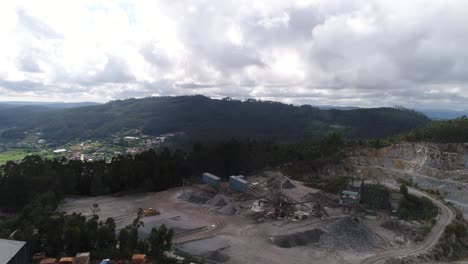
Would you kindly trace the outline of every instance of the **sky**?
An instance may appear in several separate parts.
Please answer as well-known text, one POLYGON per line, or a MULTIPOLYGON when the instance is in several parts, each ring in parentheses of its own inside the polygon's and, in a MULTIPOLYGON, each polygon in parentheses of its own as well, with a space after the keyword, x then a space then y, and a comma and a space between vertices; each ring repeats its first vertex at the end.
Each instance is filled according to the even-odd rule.
POLYGON ((63 101, 67 102, 88 101, 103 102, 131 97, 166 96, 201 94, 212 97, 252 98, 300 104, 372 107, 401 105, 416 108, 466 109, 468 99, 468 1, 443 0, 439 1, 338 0, 197 0, 141 0, 103 1, 95 0, 53 1, 49 0, 15 1, 1 0, 0 5, 0 101, 63 101))

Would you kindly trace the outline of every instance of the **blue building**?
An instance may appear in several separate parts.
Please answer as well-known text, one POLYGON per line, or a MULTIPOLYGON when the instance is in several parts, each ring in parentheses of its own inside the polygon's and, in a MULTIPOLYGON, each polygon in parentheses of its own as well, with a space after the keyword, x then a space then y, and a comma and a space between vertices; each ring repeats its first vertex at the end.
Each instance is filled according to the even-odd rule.
POLYGON ((247 190, 247 181, 246 181, 244 176, 240 175, 236 176, 230 176, 229 181, 229 186, 232 191, 242 192, 246 192, 247 190))
POLYGON ((206 172, 202 174, 202 181, 207 184, 217 189, 219 189, 221 180, 220 178, 210 173, 206 172))

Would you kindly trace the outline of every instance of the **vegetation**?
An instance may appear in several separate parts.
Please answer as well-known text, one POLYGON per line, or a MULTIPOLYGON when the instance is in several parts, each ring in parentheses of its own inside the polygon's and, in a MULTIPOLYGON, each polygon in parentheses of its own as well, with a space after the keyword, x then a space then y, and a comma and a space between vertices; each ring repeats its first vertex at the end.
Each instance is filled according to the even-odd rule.
POLYGON ((25 151, 22 149, 11 149, 6 151, 0 152, 0 164, 9 161, 20 160, 22 159, 29 154, 29 153, 25 151))
POLYGON ((366 205, 367 208, 372 209, 383 209, 388 210, 391 208, 390 203, 390 190, 384 186, 379 184, 365 184, 362 190, 361 197, 361 202, 366 205))
POLYGON ((133 224, 121 230, 118 237, 110 234, 115 234, 115 224, 111 218, 101 221, 95 217, 88 219, 78 214, 66 215, 55 212, 58 202, 66 195, 100 195, 120 193, 132 191, 159 191, 182 185, 183 178, 198 177, 202 172, 209 171, 227 179, 228 175, 241 174, 247 175, 267 167, 283 166, 286 162, 287 167, 297 168, 306 164, 309 168, 317 170, 325 161, 336 162, 342 155, 346 143, 338 134, 332 134, 317 142, 304 143, 305 148, 287 144, 274 144, 269 142, 229 140, 210 144, 195 143, 191 152, 163 150, 159 151, 149 150, 134 156, 117 156, 109 163, 102 161, 85 162, 74 160, 58 159, 50 160, 35 156, 28 156, 18 163, 10 161, 0 167, 0 208, 4 211, 9 211, 19 213, 17 217, 0 220, 0 237, 7 237, 16 230, 15 238, 29 241, 32 253, 43 250, 53 255, 60 252, 73 253, 79 251, 90 250, 95 257, 114 255, 126 257, 135 252, 145 252, 164 263, 165 259, 161 254, 170 247, 169 239, 172 235, 172 231, 162 228, 152 231, 148 241, 139 241, 137 230, 141 223, 138 217, 133 224), (121 246, 116 250, 117 241, 121 246))
POLYGON ((59 199, 65 195, 102 195, 133 191, 159 191, 175 187, 181 186, 183 178, 197 177, 207 170, 226 179, 230 175, 249 174, 267 167, 282 166, 289 170, 304 171, 301 167, 306 165, 308 170, 316 170, 328 162, 337 162, 341 157, 346 143, 337 135, 331 135, 319 142, 304 143, 305 148, 300 148, 296 145, 282 144, 274 144, 270 142, 248 141, 240 141, 233 139, 217 143, 207 144, 198 143, 194 145, 192 151, 188 153, 179 150, 171 151, 167 148, 160 151, 149 150, 133 156, 115 156, 110 163, 100 160, 85 162, 78 160, 55 159, 51 160, 32 155, 26 157, 20 162, 8 162, 0 167, 0 209, 14 211, 18 210, 33 200, 37 195, 51 191, 59 199))
POLYGON ((118 237, 116 235, 116 225, 114 219, 108 218, 104 221, 100 221, 99 217, 95 215, 89 219, 80 214, 75 213, 67 215, 55 211, 56 201, 53 193, 49 192, 38 196, 29 205, 25 207, 20 215, 16 219, 3 224, 17 230, 13 238, 28 241, 29 247, 36 251, 41 251, 45 252, 50 256, 57 256, 64 253, 66 255, 73 255, 79 252, 91 252, 93 258, 101 259, 110 257, 117 258, 128 258, 135 253, 146 253, 153 257, 153 259, 162 260, 164 251, 161 250, 170 250, 172 243, 173 231, 167 229, 164 225, 158 228, 153 228, 149 239, 143 240, 138 238, 138 229, 141 224, 142 213, 139 213, 133 224, 128 226, 120 231, 118 237), (121 244, 117 247, 118 242, 121 244))
POLYGON ((408 193, 408 189, 406 185, 402 184, 400 187, 400 193, 403 194, 403 198, 400 204, 400 208, 398 212, 400 218, 408 221, 415 220, 430 221, 435 218, 438 214, 438 209, 428 198, 424 197, 419 197, 412 195, 408 193))
POLYGON ((50 142, 68 141, 76 139, 94 139, 107 138, 113 133, 134 128, 141 128, 145 135, 158 135, 171 132, 183 132, 192 139, 205 141, 225 139, 230 137, 274 140, 279 141, 295 141, 317 139, 326 134, 333 132, 338 132, 352 139, 383 138, 406 132, 426 124, 430 121, 426 116, 409 110, 397 108, 361 109, 351 110, 322 110, 307 105, 296 106, 273 102, 253 100, 240 101, 228 98, 216 100, 201 96, 183 96, 179 97, 158 97, 113 101, 106 104, 76 108, 33 111, 29 108, 23 109, 15 108, 15 118, 6 117, 3 121, 0 114, 0 129, 4 129, 0 136, 5 140, 20 139, 25 137, 24 131, 34 131, 43 132, 46 139, 50 142))
POLYGON ((446 227, 444 234, 441 238, 433 251, 434 258, 438 261, 445 261, 450 260, 450 261, 462 259, 468 255, 468 244, 467 229, 467 225, 460 210, 453 208, 456 212, 456 217, 452 223, 446 227))
POLYGON ((322 179, 319 181, 315 181, 308 184, 308 185, 312 187, 317 188, 326 192, 334 194, 340 194, 342 190, 344 190, 346 187, 348 183, 352 178, 348 177, 338 176, 340 177, 336 177, 327 179, 322 179))
POLYGON ((405 135, 400 137, 400 139, 408 141, 423 141, 445 143, 457 143, 468 142, 468 118, 465 116, 452 120, 440 121, 433 121, 425 126, 414 130, 405 135))

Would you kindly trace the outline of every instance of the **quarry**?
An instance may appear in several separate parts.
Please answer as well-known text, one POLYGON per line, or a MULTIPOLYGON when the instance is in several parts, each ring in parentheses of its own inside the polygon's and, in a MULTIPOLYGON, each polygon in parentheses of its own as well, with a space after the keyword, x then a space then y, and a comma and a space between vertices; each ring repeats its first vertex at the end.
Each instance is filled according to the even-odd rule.
POLYGON ((468 197, 466 193, 468 189, 468 143, 458 144, 416 143, 405 142, 377 149, 373 148, 358 148, 349 153, 344 161, 337 165, 328 166, 319 172, 320 177, 331 177, 344 176, 355 178, 371 179, 381 182, 394 180, 403 181, 416 186, 421 189, 434 191, 441 196, 444 200, 453 204, 463 211, 465 219, 468 217, 468 197))
MULTIPOLYGON (((144 224, 139 230, 139 238, 148 238, 151 228, 163 225, 174 230, 174 254, 181 256, 197 256, 203 258, 209 263, 308 263, 312 259, 317 263, 382 263, 387 260, 428 251, 432 240, 437 241, 446 225, 452 220, 453 214, 450 210, 443 212, 443 204, 437 206, 442 210, 435 226, 423 241, 415 242, 415 237, 422 224, 415 221, 409 222, 400 220, 385 211, 362 209, 358 204, 364 181, 352 181, 341 195, 334 195, 306 185, 275 171, 268 171, 247 177, 237 175, 224 182, 214 174, 204 173, 199 181, 186 181, 183 187, 155 193, 144 193, 120 196, 80 197, 69 197, 60 205, 59 210, 69 213, 76 212, 88 216, 96 214, 102 219, 113 217, 119 231, 134 220, 140 208, 155 208, 159 214, 149 215, 142 218, 144 224), (99 210, 91 210, 92 204, 98 204, 99 210)), ((343 167, 327 170, 331 174, 342 173, 343 167)), ((411 192, 421 196, 426 194, 411 188, 411 192)), ((362 167, 356 166, 356 172, 363 171, 362 167)), ((390 188, 395 186, 386 183, 390 188)))

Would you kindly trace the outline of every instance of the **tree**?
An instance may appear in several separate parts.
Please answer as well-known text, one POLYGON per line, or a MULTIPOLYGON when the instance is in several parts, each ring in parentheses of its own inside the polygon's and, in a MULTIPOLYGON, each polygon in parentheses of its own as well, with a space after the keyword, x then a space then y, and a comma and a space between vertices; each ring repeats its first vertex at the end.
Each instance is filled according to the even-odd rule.
POLYGON ((129 230, 128 228, 124 228, 120 230, 119 235, 119 249, 120 257, 125 258, 126 258, 130 257, 132 252, 131 252, 129 248, 130 240, 129 230))
POLYGON ((408 186, 407 188, 406 184, 401 184, 400 187, 400 192, 403 196, 404 194, 404 197, 408 197, 408 186))
POLYGON ((142 208, 138 208, 137 215, 137 216, 134 220, 132 224, 132 227, 136 229, 137 229, 141 226, 144 226, 144 223, 140 220, 144 217, 144 213, 142 208))
POLYGON ((116 226, 114 221, 113 218, 108 218, 105 223, 100 222, 99 226, 98 237, 98 243, 97 248, 100 249, 112 249, 115 245, 116 241, 115 232, 115 228, 116 226))
POLYGON ((158 228, 152 228, 149 239, 150 247, 150 253, 154 258, 159 259, 163 257, 165 251, 169 251, 170 250, 172 246, 173 230, 171 229, 168 230, 165 225, 163 225, 158 228))

